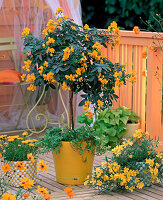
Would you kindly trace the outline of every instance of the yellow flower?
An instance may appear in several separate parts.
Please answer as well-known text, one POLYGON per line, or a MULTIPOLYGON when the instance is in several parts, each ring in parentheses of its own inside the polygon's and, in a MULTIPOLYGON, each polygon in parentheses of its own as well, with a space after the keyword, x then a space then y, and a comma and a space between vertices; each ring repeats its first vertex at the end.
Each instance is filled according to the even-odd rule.
POLYGON ((84 111, 87 111, 88 110, 91 103, 91 101, 87 100, 86 102, 85 100, 84 111))
POLYGON ((90 110, 86 113, 85 114, 89 119, 93 118, 94 115, 92 114, 90 110))
POLYGON ((24 81, 26 76, 26 74, 22 74, 21 76, 21 80, 24 81))
POLYGON ((58 7, 58 9, 55 13, 56 16, 58 13, 63 13, 64 11, 62 7, 58 7))
POLYGON ((45 48, 45 44, 43 44, 42 47, 45 48))
POLYGON ((1 134, 0 139, 4 140, 2 139, 6 139, 7 135, 2 135, 1 134))
POLYGON ((67 86, 65 82, 63 82, 62 87, 63 90, 67 90, 67 86))
POLYGON ((98 106, 98 110, 100 110, 103 105, 103 102, 99 100, 97 102, 98 106))
POLYGON ((43 159, 41 162, 40 160, 38 164, 37 162, 38 169, 42 171, 47 171, 47 170, 49 166, 50 165, 47 165, 46 161, 44 164, 43 159))
POLYGON ((8 194, 6 193, 2 195, 2 199, 0 200, 16 200, 16 199, 15 195, 12 195, 10 191, 8 194))
POLYGON ((23 188, 27 190, 29 188, 30 190, 33 186, 34 185, 33 180, 31 180, 27 177, 25 178, 21 178, 20 181, 19 185, 22 187, 25 187, 23 188))
POLYGON ((43 195, 48 194, 47 188, 42 187, 38 186, 37 191, 39 193, 43 195))
POLYGON ((72 29, 75 30, 76 30, 75 26, 71 26, 72 29))
POLYGON ((64 17, 64 20, 67 20, 67 15, 64 15, 63 19, 64 17))
POLYGON ((147 159, 145 160, 147 164, 148 163, 150 167, 153 167, 154 163, 154 159, 147 159))
POLYGON ((90 182, 92 185, 96 184, 96 180, 93 178, 91 178, 90 182))
POLYGON ((138 26, 134 26, 133 31, 136 33, 134 34, 139 34, 140 32, 140 30, 138 26))
POLYGON ((22 37, 25 37, 29 34, 30 30, 30 29, 26 27, 27 28, 24 28, 22 33, 22 37))
POLYGON ((76 74, 81 75, 81 69, 79 68, 77 68, 76 72, 75 70, 76 74))
POLYGON ((30 91, 35 91, 36 90, 36 86, 32 84, 30 84, 30 86, 26 89, 30 91))
POLYGON ((143 180, 142 182, 138 183, 136 187, 139 189, 142 189, 144 186, 143 180))
POLYGON ((156 156, 156 157, 161 158, 162 158, 163 154, 163 153, 158 153, 156 156))
POLYGON ((79 79, 79 82, 82 82, 83 78, 81 76, 79 79))
POLYGON ((20 170, 20 171, 25 170, 23 171, 27 170, 25 168, 25 163, 23 162, 17 161, 15 164, 16 168, 20 170))
POLYGON ((97 181, 96 185, 99 186, 103 185, 102 184, 102 181, 98 180, 97 181))
POLYGON ((46 60, 43 65, 46 67, 48 67, 48 62, 46 60))
POLYGON ((143 133, 141 129, 138 129, 138 131, 137 129, 133 135, 134 138, 141 138, 143 135, 143 133))
POLYGON ((103 46, 98 42, 96 40, 96 43, 92 46, 94 50, 95 49, 99 51, 101 51, 103 46))
POLYGON ((2 166, 1 169, 2 169, 4 173, 10 171, 11 169, 10 165, 8 164, 6 164, 2 166))
POLYGON ((52 73, 51 71, 49 72, 48 73, 43 75, 43 79, 49 82, 53 82, 52 81, 54 78, 54 73, 52 73))
POLYGON ((89 30, 89 25, 85 24, 84 27, 84 29, 89 30))
POLYGON ((62 20, 64 19, 60 18, 58 19, 59 23, 62 23, 64 21, 62 20))
POLYGON ((30 74, 28 74, 26 80, 27 84, 28 83, 34 82, 36 78, 35 77, 34 73, 30 74))
POLYGON ((35 145, 33 143, 29 143, 29 146, 33 147, 35 145))
POLYGON ((103 172, 103 169, 97 168, 93 171, 96 173, 98 179, 100 177, 103 172))
POLYGON ((10 142, 13 142, 15 140, 12 138, 7 140, 10 142))
POLYGON ((132 158, 134 156, 130 155, 129 154, 129 158, 132 158))
POLYGON ((56 41, 52 38, 48 37, 48 41, 46 43, 47 45, 52 44, 56 41))

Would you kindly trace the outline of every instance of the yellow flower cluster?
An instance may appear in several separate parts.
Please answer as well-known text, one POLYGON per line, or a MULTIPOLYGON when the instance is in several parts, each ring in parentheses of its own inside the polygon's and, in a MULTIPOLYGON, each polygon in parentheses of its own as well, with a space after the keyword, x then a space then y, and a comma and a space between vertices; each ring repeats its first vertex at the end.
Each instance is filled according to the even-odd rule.
POLYGON ((48 62, 46 60, 43 65, 46 67, 48 67, 48 62))
POLYGON ((91 103, 92 102, 88 100, 86 101, 85 102, 84 107, 84 111, 88 111, 89 109, 89 107, 91 103))
POLYGON ((24 28, 22 33, 22 37, 25 37, 29 34, 30 30, 30 29, 26 27, 27 28, 24 28))
POLYGON ((8 194, 6 193, 2 195, 2 199, 0 200, 16 200, 16 199, 15 195, 12 195, 10 191, 8 194))
POLYGON ((51 19, 50 19, 47 24, 46 27, 42 32, 42 34, 47 36, 49 34, 47 33, 52 33, 55 29, 58 24, 58 23, 55 22, 51 19))
POLYGON ((101 83, 102 87, 104 87, 108 82, 108 80, 104 78, 104 74, 102 77, 100 72, 98 78, 98 79, 101 83))
POLYGON ((97 101, 98 109, 98 110, 102 109, 100 108, 103 107, 103 102, 99 100, 97 101))
POLYGON ((37 69, 40 71, 38 71, 41 76, 42 74, 44 69, 43 66, 41 66, 37 69))
POLYGON ((55 15, 60 14, 58 13, 63 13, 64 11, 62 7, 58 7, 58 9, 55 13, 55 15))
POLYGON ((133 142, 129 140, 126 142, 125 141, 121 144, 123 145, 118 145, 113 149, 112 150, 113 153, 118 157, 121 153, 122 150, 126 148, 126 147, 130 145, 131 147, 133 144, 133 142))
POLYGON ((33 72, 32 74, 28 74, 26 80, 27 84, 28 83, 34 82, 36 78, 33 72))
POLYGON ((92 58, 93 58, 97 61, 103 58, 102 54, 100 54, 95 50, 94 49, 92 53, 89 52, 88 55, 92 58))
POLYGON ((52 38, 48 37, 48 41, 45 43, 48 45, 52 44, 56 41, 52 38))
POLYGON ((53 54, 55 51, 55 49, 53 48, 48 47, 46 51, 46 53, 50 53, 50 56, 53 56, 53 54))
POLYGON ((132 83, 136 82, 136 71, 134 69, 131 73, 131 75, 129 79, 130 82, 132 83))
POLYGON ((90 119, 93 118, 94 114, 92 114, 90 110, 84 114, 90 119))
POLYGON ((24 61, 24 66, 22 68, 28 72, 30 72, 30 66, 32 62, 32 61, 28 59, 29 60, 24 61))
POLYGON ((138 129, 138 131, 137 129, 133 135, 134 138, 141 138, 143 135, 143 131, 140 129, 138 129))
POLYGON ((74 49, 72 45, 70 49, 68 48, 70 47, 67 47, 63 50, 64 52, 63 58, 62 59, 63 61, 68 60, 69 57, 71 52, 74 52, 74 49))
POLYGON ((22 74, 21 76, 21 80, 24 81, 26 77, 26 74, 22 74))
POLYGON ((85 30, 89 30, 89 25, 85 24, 84 27, 85 30))
POLYGON ((36 86, 32 84, 30 84, 30 86, 26 89, 29 91, 35 91, 36 90, 36 86))
POLYGON ((114 20, 110 25, 109 27, 108 25, 108 32, 110 33, 114 33, 119 34, 120 32, 119 27, 118 29, 117 24, 114 20))
POLYGON ((66 79, 74 82, 76 79, 74 79, 78 77, 78 75, 72 74, 74 75, 71 74, 69 75, 65 75, 65 77, 66 79))
POLYGON ((98 42, 96 40, 96 43, 92 46, 94 50, 95 48, 97 51, 101 51, 103 46, 98 42))
POLYGON ((65 82, 63 82, 62 87, 63 90, 68 90, 66 89, 70 90, 70 86, 69 88, 65 82))
POLYGON ((52 73, 51 71, 46 74, 43 74, 43 79, 49 82, 54 83, 57 81, 54 79, 54 73, 52 73))

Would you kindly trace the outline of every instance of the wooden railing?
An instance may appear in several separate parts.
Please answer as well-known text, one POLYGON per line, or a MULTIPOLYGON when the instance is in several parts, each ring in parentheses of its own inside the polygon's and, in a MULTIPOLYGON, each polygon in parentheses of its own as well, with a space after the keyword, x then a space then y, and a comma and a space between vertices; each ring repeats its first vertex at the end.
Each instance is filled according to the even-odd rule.
MULTIPOLYGON (((163 52, 159 51, 158 44, 158 40, 154 40, 158 45, 154 45, 152 35, 153 36, 158 33, 145 32, 141 32, 137 35, 132 31, 121 31, 120 36, 121 41, 120 45, 116 45, 112 51, 110 45, 108 45, 108 48, 103 50, 103 54, 110 59, 113 63, 118 62, 122 64, 127 63, 127 67, 126 71, 130 74, 132 70, 136 70, 136 83, 132 84, 128 83, 115 92, 120 96, 119 101, 114 103, 114 107, 118 107, 123 105, 131 109, 138 114, 141 118, 141 127, 144 131, 148 131, 153 139, 155 137, 159 138, 159 150, 163 151, 163 140, 162 131, 163 127, 162 120, 162 84, 163 62, 163 52), (158 49, 156 52, 149 49, 148 44, 154 46, 154 50, 158 49)), ((163 42, 160 38, 159 43, 163 42)), ((162 39, 163 38, 163 34, 161 34, 162 39)))

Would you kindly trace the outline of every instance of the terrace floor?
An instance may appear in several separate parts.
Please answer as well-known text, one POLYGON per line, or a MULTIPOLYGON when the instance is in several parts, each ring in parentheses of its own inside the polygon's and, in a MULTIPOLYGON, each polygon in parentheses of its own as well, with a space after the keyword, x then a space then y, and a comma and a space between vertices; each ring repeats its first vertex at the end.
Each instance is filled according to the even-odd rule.
MULTIPOLYGON (((72 186, 74 193, 75 191, 75 197, 74 195, 73 200, 86 200, 84 199, 91 200, 120 200, 118 199, 127 200, 163 200, 163 184, 157 184, 159 185, 154 185, 151 187, 146 187, 145 189, 141 190, 137 190, 131 193, 132 192, 114 193, 115 192, 105 195, 98 195, 97 191, 94 191, 94 190, 82 185, 76 186, 72 186)), ((44 187, 46 187, 51 194, 52 200, 65 200, 69 199, 69 198, 64 190, 64 188, 67 186, 57 183, 56 180, 54 166, 53 162, 52 153, 48 153, 50 154, 42 155, 41 154, 40 159, 43 160, 49 164, 49 168, 47 173, 39 172, 38 175, 38 184, 44 187)), ((95 157, 94 166, 98 166, 102 163, 101 162, 105 160, 105 156, 107 155, 108 157, 111 156, 111 152, 107 152, 107 153, 101 156, 97 156, 95 157)), ((13 192, 17 190, 16 188, 10 188, 13 192)))

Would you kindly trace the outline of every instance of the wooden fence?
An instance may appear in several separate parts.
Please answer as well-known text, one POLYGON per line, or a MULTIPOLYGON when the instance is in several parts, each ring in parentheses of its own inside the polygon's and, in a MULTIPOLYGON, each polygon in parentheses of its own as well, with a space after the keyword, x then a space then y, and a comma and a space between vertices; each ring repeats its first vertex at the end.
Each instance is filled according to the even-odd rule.
MULTIPOLYGON (((126 71, 130 74, 132 70, 136 70, 136 83, 133 84, 129 83, 116 91, 120 98, 114 105, 114 107, 125 106, 131 109, 138 114, 141 118, 141 128, 145 131, 149 131, 151 138, 159 137, 159 150, 163 151, 162 131, 163 127, 162 120, 162 84, 163 62, 163 52, 159 51, 158 46, 163 43, 163 39, 157 40, 154 41, 152 37, 157 33, 145 32, 141 32, 137 35, 132 31, 121 31, 121 41, 120 45, 116 45, 114 49, 112 50, 110 45, 108 45, 107 49, 103 49, 103 54, 107 57, 114 63, 118 62, 122 64, 127 63, 127 67, 126 71), (148 44, 152 45, 157 52, 153 51, 148 48, 148 44), (156 45, 152 44, 156 41, 156 45)), ((163 34, 161 34, 162 39, 163 38, 163 34)))

